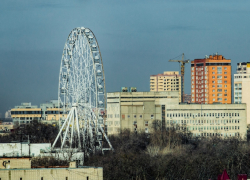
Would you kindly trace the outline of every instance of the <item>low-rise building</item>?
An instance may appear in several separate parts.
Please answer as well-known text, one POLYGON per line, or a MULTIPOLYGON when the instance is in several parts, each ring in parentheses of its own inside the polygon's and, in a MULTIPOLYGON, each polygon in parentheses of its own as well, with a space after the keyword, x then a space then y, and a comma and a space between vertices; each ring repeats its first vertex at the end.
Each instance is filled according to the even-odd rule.
POLYGON ((15 108, 11 109, 11 116, 13 119, 14 125, 26 124, 32 122, 30 121, 36 120, 46 124, 57 124, 59 120, 59 117, 64 119, 68 116, 63 114, 62 113, 61 108, 58 107, 58 100, 52 100, 49 102, 47 102, 40 105, 40 107, 39 107, 36 105, 31 105, 31 103, 21 103, 21 105, 19 106, 15 106, 15 108))
POLYGON ((11 109, 11 116, 13 119, 14 126, 15 125, 25 124, 29 123, 34 120, 41 120, 42 116, 42 112, 41 108, 37 108, 39 107, 35 105, 31 105, 31 103, 21 103, 21 105, 19 106, 15 106, 15 108, 11 109))
POLYGON ((240 135, 244 139, 247 131, 246 118, 246 104, 187 104, 183 103, 179 104, 179 92, 116 92, 107 94, 107 125, 108 135, 116 134, 120 131, 118 130, 129 129, 133 131, 150 133, 156 121, 161 122, 163 127, 178 126, 180 128, 185 128, 192 132, 194 136, 224 136, 222 137, 231 136, 236 136, 240 135))
POLYGON ((90 179, 102 180, 103 178, 103 168, 101 167, 88 167, 84 166, 80 167, 77 167, 76 162, 71 162, 70 161, 69 166, 65 167, 66 166, 47 167, 49 168, 43 167, 44 168, 31 167, 31 158, 27 157, 15 157, 11 158, 7 157, 0 157, 0 179, 3 180, 32 180, 36 179, 43 180, 52 180, 57 179, 64 180, 77 179, 92 180, 90 179))
POLYGON ((11 110, 9 110, 5 112, 5 118, 11 118, 11 110))
POLYGON ((6 135, 11 132, 14 128, 13 126, 13 122, 12 118, 0 118, 0 135, 6 135))

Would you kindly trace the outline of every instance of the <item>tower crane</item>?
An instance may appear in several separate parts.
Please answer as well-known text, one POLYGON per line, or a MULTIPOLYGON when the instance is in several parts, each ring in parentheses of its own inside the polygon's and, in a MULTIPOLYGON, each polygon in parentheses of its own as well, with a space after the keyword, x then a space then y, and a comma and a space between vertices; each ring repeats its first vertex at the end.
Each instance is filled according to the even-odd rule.
POLYGON ((189 63, 189 59, 185 60, 184 59, 184 52, 182 55, 182 60, 171 60, 170 58, 169 62, 177 62, 181 63, 181 80, 182 78, 181 87, 181 94, 182 96, 181 101, 184 102, 184 82, 185 68, 185 64, 188 63, 189 63))

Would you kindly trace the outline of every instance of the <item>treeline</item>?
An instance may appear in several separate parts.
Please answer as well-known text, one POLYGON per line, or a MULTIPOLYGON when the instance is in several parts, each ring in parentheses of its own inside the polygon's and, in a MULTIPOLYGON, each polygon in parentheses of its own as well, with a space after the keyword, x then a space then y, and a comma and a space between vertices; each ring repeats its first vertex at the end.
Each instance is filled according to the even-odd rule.
POLYGON ((32 143, 53 143, 54 140, 59 132, 58 127, 47 124, 43 124, 37 121, 33 121, 32 123, 21 126, 16 127, 13 132, 7 135, 0 136, 0 143, 8 143, 18 141, 16 142, 24 141, 28 141, 29 138, 31 144, 32 143))
MULTIPOLYGON (((235 137, 223 139, 219 137, 207 138, 193 138, 191 133, 185 130, 177 130, 173 128, 166 130, 161 128, 161 124, 154 123, 154 131, 149 134, 132 132, 125 130, 115 136, 109 136, 111 143, 115 150, 115 152, 107 151, 103 154, 97 153, 85 159, 84 166, 90 166, 103 167, 104 179, 119 179, 150 180, 156 179, 181 180, 194 179, 200 180, 217 179, 218 174, 221 174, 225 168, 232 180, 237 179, 238 174, 250 174, 250 143, 235 137)), ((19 127, 12 133, 6 136, 0 136, 0 143, 7 143, 13 141, 20 141, 21 134, 23 134, 23 140, 27 139, 28 134, 31 143, 53 143, 58 133, 58 128, 51 125, 47 125, 35 122, 23 127, 19 127)), ((68 165, 68 161, 62 161, 52 158, 32 158, 32 165, 39 166, 68 165)), ((104 141, 104 146, 108 145, 104 141)))
POLYGON ((225 168, 232 180, 237 179, 238 174, 250 174, 250 147, 249 143, 238 138, 231 138, 223 139, 216 137, 207 139, 201 138, 193 139, 190 132, 182 131, 177 131, 174 129, 164 131, 159 128, 149 135, 144 133, 133 133, 127 130, 123 131, 117 136, 111 136, 110 140, 116 152, 106 152, 104 155, 100 154, 96 154, 88 159, 85 163, 85 165, 103 167, 104 175, 104 179, 122 179, 126 180, 130 179, 139 180, 153 180, 157 179, 176 180, 187 180, 185 179, 200 180, 217 179, 218 174, 221 174, 225 168))

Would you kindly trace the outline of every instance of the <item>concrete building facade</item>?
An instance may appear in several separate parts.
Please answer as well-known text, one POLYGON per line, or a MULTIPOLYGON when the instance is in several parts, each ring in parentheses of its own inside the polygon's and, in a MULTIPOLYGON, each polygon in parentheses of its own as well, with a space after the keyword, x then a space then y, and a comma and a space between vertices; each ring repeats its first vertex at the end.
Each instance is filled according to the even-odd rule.
POLYGON ((56 125, 58 122, 59 118, 59 114, 60 114, 60 118, 66 118, 67 116, 68 115, 63 115, 61 110, 62 109, 58 108, 58 100, 51 100, 50 102, 44 103, 39 106, 41 107, 39 107, 36 105, 31 105, 31 103, 21 103, 21 105, 19 106, 15 106, 15 108, 11 109, 11 116, 13 119, 14 126, 15 125, 26 124, 32 122, 30 121, 36 120, 46 124, 52 124, 56 125))
POLYGON ((42 116, 42 112, 41 108, 37 108, 39 107, 35 105, 31 105, 31 103, 21 103, 21 105, 19 106, 15 106, 15 108, 11 109, 11 116, 13 119, 13 121, 14 125, 25 124, 29 123, 34 120, 41 120, 42 116))
POLYGON ((14 129, 13 122, 12 118, 0 118, 0 135, 6 135, 10 133, 14 129))
POLYGON ((30 143, 25 142, 21 143, 0 143, 0 157, 3 156, 9 156, 17 157, 26 156, 30 156, 35 157, 33 156, 38 156, 45 152, 50 152, 51 150, 51 143, 30 143))
POLYGON ((187 103, 191 103, 191 94, 184 94, 184 102, 187 103))
POLYGON ((162 123, 163 127, 177 126, 188 129, 195 136, 202 137, 220 136, 224 137, 231 136, 240 136, 245 139, 247 129, 246 122, 246 104, 179 104, 179 92, 116 92, 107 94, 107 125, 108 135, 116 134, 120 131, 118 130, 129 129, 133 131, 150 133, 153 129, 155 121, 156 120, 162 123))
POLYGON ((210 104, 215 103, 230 104, 231 102, 231 59, 226 59, 221 55, 211 55, 203 59, 196 59, 193 61, 191 61, 191 103, 210 104))
POLYGON ((57 179, 64 180, 72 180, 76 179, 91 180, 103 180, 103 168, 99 167, 78 167, 76 166, 76 162, 70 162, 68 167, 59 167, 61 166, 45 168, 37 168, 31 167, 31 158, 13 158, 3 157, 1 158, 0 159, 0 179, 3 180, 53 180, 57 179))
POLYGON ((234 74, 234 103, 238 104, 245 103, 246 103, 247 107, 247 115, 248 113, 247 120, 247 124, 250 124, 250 104, 249 106, 250 98, 250 62, 243 62, 241 63, 237 63, 237 72, 238 73, 234 74))
POLYGON ((178 71, 166 71, 162 74, 152 75, 150 77, 150 91, 153 92, 171 91, 178 91, 179 93, 179 102, 181 102, 182 97, 181 86, 182 80, 181 76, 178 71))
POLYGON ((11 110, 9 110, 5 112, 5 118, 11 118, 11 110))

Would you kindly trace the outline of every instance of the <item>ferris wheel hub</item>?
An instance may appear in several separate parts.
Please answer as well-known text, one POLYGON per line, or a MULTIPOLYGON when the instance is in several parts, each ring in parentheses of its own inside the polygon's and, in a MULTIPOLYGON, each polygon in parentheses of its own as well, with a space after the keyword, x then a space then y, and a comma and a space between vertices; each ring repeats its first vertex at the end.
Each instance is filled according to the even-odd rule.
POLYGON ((78 107, 78 103, 73 103, 72 107, 78 107))

